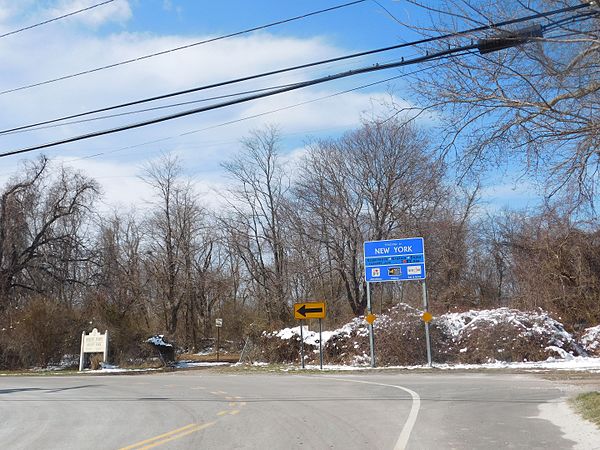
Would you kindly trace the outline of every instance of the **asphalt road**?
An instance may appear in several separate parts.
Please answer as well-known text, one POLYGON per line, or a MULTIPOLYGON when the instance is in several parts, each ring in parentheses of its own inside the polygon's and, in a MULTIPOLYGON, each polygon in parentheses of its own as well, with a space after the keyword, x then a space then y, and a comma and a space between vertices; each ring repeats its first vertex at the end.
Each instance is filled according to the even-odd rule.
POLYGON ((538 418, 540 404, 562 401, 565 395, 558 385, 532 376, 452 373, 423 374, 419 373, 347 375, 219 374, 202 371, 130 376, 0 377, 0 448, 15 449, 209 449, 474 449, 516 448, 523 449, 571 449, 575 443, 563 438, 560 429, 549 421, 538 418))

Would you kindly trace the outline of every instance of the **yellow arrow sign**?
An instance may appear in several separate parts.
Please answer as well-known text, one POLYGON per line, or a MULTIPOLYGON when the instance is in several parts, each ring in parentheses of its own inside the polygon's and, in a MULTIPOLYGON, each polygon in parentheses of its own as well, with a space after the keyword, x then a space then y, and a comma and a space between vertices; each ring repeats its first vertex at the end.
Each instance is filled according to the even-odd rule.
POLYGON ((298 303, 294 304, 294 317, 301 320, 308 319, 320 319, 325 318, 326 314, 326 308, 324 302, 308 302, 306 303, 298 303))
POLYGON ((429 312, 427 311, 423 313, 422 316, 421 315, 423 321, 427 323, 431 321, 433 318, 432 314, 429 312))
POLYGON ((376 320, 376 316, 374 314, 370 313, 366 316, 365 315, 365 320, 371 325, 376 320))

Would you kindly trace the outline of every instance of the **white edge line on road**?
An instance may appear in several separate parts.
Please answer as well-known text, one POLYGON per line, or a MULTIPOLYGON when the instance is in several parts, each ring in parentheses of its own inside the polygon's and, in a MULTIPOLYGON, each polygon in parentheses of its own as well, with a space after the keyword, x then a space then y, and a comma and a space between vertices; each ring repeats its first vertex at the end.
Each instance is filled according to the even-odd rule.
POLYGON ((365 381, 339 378, 325 377, 321 377, 321 378, 340 381, 359 383, 375 385, 396 388, 404 391, 410 394, 412 398, 412 406, 409 415, 395 444, 394 450, 405 450, 407 446, 410 435, 415 424, 420 407, 420 397, 416 392, 402 386, 365 381))

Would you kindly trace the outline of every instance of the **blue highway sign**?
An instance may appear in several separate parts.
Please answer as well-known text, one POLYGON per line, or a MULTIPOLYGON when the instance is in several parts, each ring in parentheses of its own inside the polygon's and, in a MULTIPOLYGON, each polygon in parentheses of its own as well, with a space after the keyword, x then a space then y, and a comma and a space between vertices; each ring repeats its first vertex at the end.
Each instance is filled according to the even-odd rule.
POLYGON ((422 237, 376 241, 369 241, 364 243, 365 273, 367 282, 401 281, 408 280, 421 280, 426 278, 425 265, 424 242, 422 237))

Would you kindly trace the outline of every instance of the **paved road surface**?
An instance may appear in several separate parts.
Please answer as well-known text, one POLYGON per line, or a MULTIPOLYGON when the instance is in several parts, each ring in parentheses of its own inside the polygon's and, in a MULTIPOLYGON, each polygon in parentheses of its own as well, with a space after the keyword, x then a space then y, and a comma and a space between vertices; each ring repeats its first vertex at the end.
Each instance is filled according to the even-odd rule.
POLYGON ((200 371, 131 376, 0 377, 0 448, 13 449, 197 449, 455 449, 571 449, 574 442, 563 439, 560 429, 548 421, 538 418, 538 404, 560 401, 565 395, 556 384, 538 378, 520 375, 462 374, 383 374, 310 376, 279 374, 219 374, 200 371))

